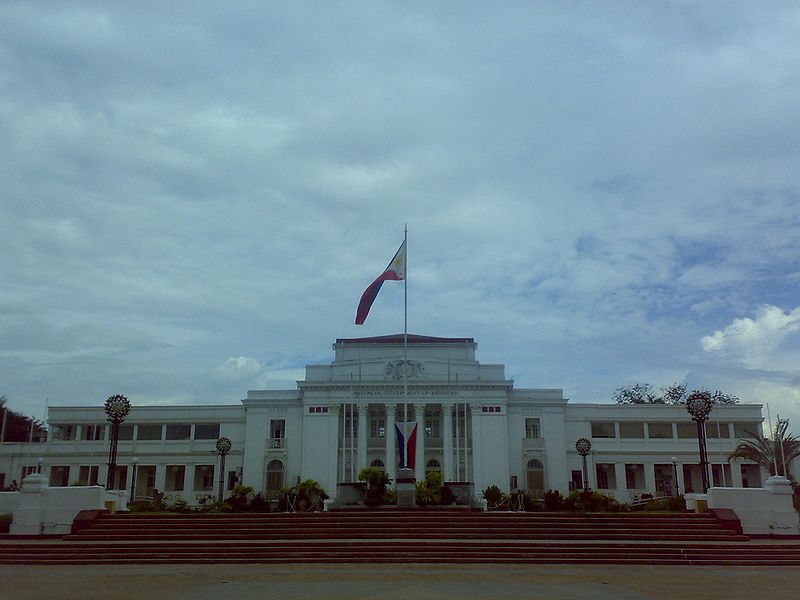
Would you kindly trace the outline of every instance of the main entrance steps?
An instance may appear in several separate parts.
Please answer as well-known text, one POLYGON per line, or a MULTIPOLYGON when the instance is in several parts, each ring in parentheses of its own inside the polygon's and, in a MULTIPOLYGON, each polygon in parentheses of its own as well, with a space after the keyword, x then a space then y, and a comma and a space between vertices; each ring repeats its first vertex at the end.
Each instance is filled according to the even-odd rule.
POLYGON ((100 515, 89 527, 58 541, 19 542, 12 540, 0 543, 0 564, 74 564, 249 563, 349 563, 356 562, 397 563, 682 564, 729 565, 800 565, 800 542, 749 542, 747 537, 723 527, 712 515, 627 513, 615 514, 521 513, 483 513, 449 510, 359 510, 324 513, 262 514, 130 514, 100 515))

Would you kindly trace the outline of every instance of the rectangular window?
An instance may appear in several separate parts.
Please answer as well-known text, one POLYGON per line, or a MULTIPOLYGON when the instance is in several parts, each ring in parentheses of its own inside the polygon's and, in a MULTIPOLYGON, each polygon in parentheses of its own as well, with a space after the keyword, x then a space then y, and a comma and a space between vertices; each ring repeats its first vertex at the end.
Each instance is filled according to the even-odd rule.
POLYGON ((119 428, 118 440, 123 441, 129 441, 133 440, 133 425, 121 425, 119 428))
MULTIPOLYGON (((274 449, 285 448, 285 441, 286 423, 284 419, 270 419, 269 434, 269 447, 274 449)), ((348 428, 350 423, 345 423, 348 428)), ((349 428, 348 430, 347 429, 349 435, 349 428)))
POLYGON ((328 406, 310 406, 309 409, 309 413, 315 413, 313 414, 322 413, 328 413, 328 406))
POLYGON ((194 440, 217 440, 220 436, 220 423, 197 423, 195 426, 194 440))
POLYGON ((70 466, 52 466, 50 469, 50 480, 49 485, 52 487, 67 487, 69 484, 69 480, 70 466))
POLYGON ((92 466, 81 466, 79 471, 78 484, 85 486, 91 486, 98 485, 98 480, 99 466, 94 465, 92 466))
POLYGON ((233 490, 236 485, 238 481, 238 475, 236 471, 228 471, 227 482, 227 491, 233 490))
POLYGON ((620 422, 619 425, 621 438, 630 439, 644 439, 644 422, 620 422))
POLYGON ((541 433, 540 428, 540 420, 537 418, 525 418, 525 438, 540 438, 541 433))
POLYGON ((213 491, 214 487, 214 465, 195 465, 194 488, 195 491, 213 491))
POLYGON ((166 440, 189 440, 191 435, 191 425, 187 424, 166 424, 166 440))
POLYGON ((650 439, 673 439, 673 434, 672 423, 656 422, 648 423, 648 435, 650 439))
POLYGON ((128 466, 117 466, 113 484, 112 485, 112 489, 121 490, 127 489, 127 478, 128 466))
POLYGON ((599 489, 616 489, 615 465, 611 463, 599 463, 596 465, 597 487, 599 489))
POLYGON ((137 440, 144 440, 149 441, 162 439, 162 425, 139 425, 138 428, 137 440))
POLYGON ((686 439, 697 438, 697 426, 695 422, 692 421, 688 422, 677 422, 677 435, 679 439, 686 439))
POLYGON ((591 426, 592 438, 616 438, 614 422, 592 422, 591 426))
POLYGON ((165 491, 184 491, 185 471, 185 465, 166 465, 165 491))
POLYGON ((721 439, 720 438, 726 439, 730 438, 729 423, 709 421, 706 425, 707 438, 721 439))
POLYGON ((58 425, 53 427, 53 439, 56 440, 67 441, 71 441, 76 439, 77 427, 76 425, 68 424, 64 424, 62 425, 58 425))
POLYGON ((741 438, 752 438, 756 434, 761 433, 761 423, 734 423, 734 437, 738 439, 741 438))
POLYGON ((81 429, 82 431, 82 440, 87 441, 100 441, 104 440, 105 434, 105 425, 82 425, 81 429))
POLYGON ((481 408, 483 413, 501 413, 501 407, 499 406, 482 406, 481 408))
POLYGON ((370 437, 375 438, 385 438, 385 419, 377 417, 370 419, 370 437))
POLYGON ((645 473, 643 464, 625 464, 626 482, 626 486, 628 490, 641 490, 645 489, 645 473))
POLYGON ((440 436, 440 422, 438 417, 425 417, 425 437, 429 439, 438 439, 440 436))
POLYGON ((571 470, 571 479, 569 483, 569 490, 575 490, 582 489, 583 485, 582 470, 571 470))

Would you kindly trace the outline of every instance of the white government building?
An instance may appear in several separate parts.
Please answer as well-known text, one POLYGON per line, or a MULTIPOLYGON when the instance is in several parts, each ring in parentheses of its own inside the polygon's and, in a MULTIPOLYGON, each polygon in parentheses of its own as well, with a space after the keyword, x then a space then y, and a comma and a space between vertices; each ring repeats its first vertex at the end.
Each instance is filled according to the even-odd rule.
MULTIPOLYGON (((336 340, 332 364, 306 366, 306 377, 292 390, 251 390, 240 404, 181 406, 135 406, 121 427, 115 488, 130 490, 133 460, 137 463, 136 496, 152 495, 154 488, 195 505, 203 496, 216 494, 220 463, 214 444, 221 435, 230 439, 233 447, 226 459, 224 479, 227 490, 239 481, 269 495, 304 479, 316 479, 332 497, 339 482, 355 482, 362 466, 382 466, 393 479, 397 474, 398 450, 394 429, 406 415, 417 424, 415 473, 418 480, 428 471, 441 471, 445 481, 473 482, 477 494, 492 483, 505 490, 524 489, 539 494, 548 489, 569 490, 582 487, 582 460, 575 448, 576 439, 587 438, 593 445, 588 460, 589 487, 626 501, 645 492, 659 495, 701 490, 696 426, 683 406, 654 405, 580 404, 569 402, 560 389, 516 389, 501 364, 482 364, 476 360, 476 342, 471 338, 446 338, 409 335, 405 360, 403 335, 336 340)), ((4 444, 0 454, 0 470, 6 486, 42 465, 53 486, 105 483, 110 430, 102 405, 86 407, 49 407, 50 440, 39 444, 4 444)), ((746 431, 761 431, 762 407, 756 404, 714 406, 707 426, 708 448, 714 485, 758 487, 767 475, 756 465, 727 459, 746 431)))

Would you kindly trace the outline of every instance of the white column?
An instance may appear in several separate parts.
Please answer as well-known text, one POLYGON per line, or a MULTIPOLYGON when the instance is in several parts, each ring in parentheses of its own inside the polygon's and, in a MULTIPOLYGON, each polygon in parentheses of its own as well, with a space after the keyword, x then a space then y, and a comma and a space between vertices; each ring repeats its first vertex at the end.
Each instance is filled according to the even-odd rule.
POLYGON ((425 454, 425 423, 424 421, 426 404, 414 404, 416 427, 417 427, 416 448, 415 477, 417 481, 425 480, 425 467, 426 463, 425 454))
POLYGON ((194 478, 195 464, 185 464, 184 479, 184 486, 182 496, 191 504, 195 502, 194 491, 194 478))
MULTIPOLYGON (((675 469, 673 470, 677 470, 677 483, 679 487, 678 490, 680 494, 685 494, 686 492, 682 465, 679 460, 675 469)), ((675 477, 675 473, 673 471, 673 478, 675 477)), ((674 489, 673 492, 674 495, 674 489)))
POLYGON ((157 463, 155 466, 155 488, 164 493, 165 489, 166 477, 166 465, 163 463, 157 463))
POLYGON ((443 477, 444 481, 454 481, 453 456, 453 433, 452 426, 453 404, 442 404, 442 422, 443 448, 443 477))
MULTIPOLYGON (((465 428, 465 434, 471 430, 471 443, 468 435, 465 435, 465 448, 468 450, 465 454, 465 463, 467 466, 467 481, 472 481, 475 485, 476 494, 480 492, 489 484, 484 482, 485 478, 485 473, 483 468, 482 461, 476 460, 476 454, 475 447, 480 444, 481 436, 481 420, 479 416, 480 412, 480 405, 476 403, 464 404, 469 407, 469 416, 471 428, 465 428), (472 466, 470 470, 470 463, 472 466)), ((506 483, 502 482, 498 485, 503 485, 506 483)))
POLYGON ((627 502, 629 499, 627 489, 625 463, 623 462, 615 462, 614 465, 615 470, 616 488, 614 495, 616 499, 622 502, 627 502))
POLYGON ((360 403, 358 406, 358 426, 357 469, 356 477, 363 468, 367 467, 367 444, 368 428, 369 412, 367 403, 360 403))
POLYGON ((741 463, 736 460, 731 460, 730 463, 731 471, 732 487, 743 487, 743 484, 741 468, 741 463))
MULTIPOLYGON (((656 486, 655 480, 654 463, 644 463, 644 468, 645 484, 646 492, 654 495, 656 486)), ((680 480, 682 492, 686 492, 685 491, 682 480, 680 480)))
POLYGON ((396 440, 395 425, 396 404, 385 404, 385 456, 385 471, 390 479, 394 480, 397 475, 396 440))

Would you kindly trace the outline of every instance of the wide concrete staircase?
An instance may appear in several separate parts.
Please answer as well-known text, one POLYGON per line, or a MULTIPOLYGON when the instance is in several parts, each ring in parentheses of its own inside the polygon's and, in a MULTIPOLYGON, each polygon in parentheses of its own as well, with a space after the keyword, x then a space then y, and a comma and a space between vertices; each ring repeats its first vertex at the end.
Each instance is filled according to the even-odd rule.
POLYGON ((712 515, 678 514, 645 514, 487 513, 453 510, 356 510, 324 513, 263 514, 130 514, 100 515, 90 526, 60 540, 29 542, 3 541, 0 545, 0 564, 315 563, 540 563, 762 565, 800 565, 800 543, 753 543, 740 533, 726 528, 712 515))

